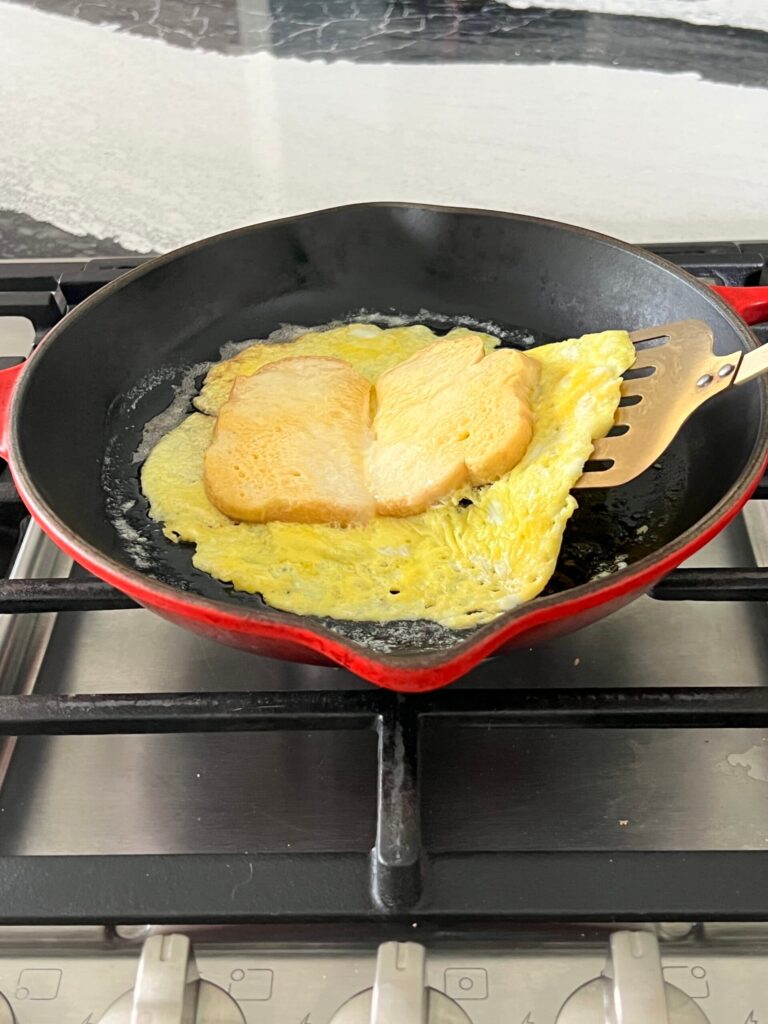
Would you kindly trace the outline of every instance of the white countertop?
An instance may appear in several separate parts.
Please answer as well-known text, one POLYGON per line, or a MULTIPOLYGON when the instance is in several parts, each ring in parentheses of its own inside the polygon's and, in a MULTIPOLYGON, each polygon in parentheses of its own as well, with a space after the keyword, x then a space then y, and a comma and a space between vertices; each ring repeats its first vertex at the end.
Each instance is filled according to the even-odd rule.
MULTIPOLYGON (((512 210, 564 220, 637 241, 768 238, 768 10, 763 3, 729 0, 596 0, 569 5, 582 19, 571 57, 566 38, 546 43, 558 46, 555 64, 540 44, 529 64, 525 34, 475 39, 470 53, 437 41, 422 59, 398 59, 397 50, 371 60, 337 49, 325 55, 245 44, 226 52, 204 44, 184 47, 160 38, 0 0, 0 207, 74 235, 114 240, 133 251, 162 250, 248 222, 359 200, 405 200, 512 210), (592 17, 601 49, 592 56, 583 19, 592 17), (677 23, 636 18, 656 7, 661 15, 680 14, 677 23), (739 67, 739 46, 746 46, 744 85, 731 80, 739 67), (668 70, 680 52, 687 71, 668 70), (610 32, 616 33, 616 59, 610 56, 610 32), (583 14, 584 10, 616 13, 616 17, 583 14), (685 24, 684 18, 708 23, 704 27, 685 24), (753 62, 763 48, 762 72, 753 62), (717 23, 747 26, 736 32, 717 23)), ((485 3, 485 18, 519 17, 517 0, 504 5, 485 3)), ((0 256, 13 257, 12 238, 0 232, 0 256)), ((39 256, 56 255, 41 238, 39 256)), ((267 14, 274 22, 286 11, 267 14)))

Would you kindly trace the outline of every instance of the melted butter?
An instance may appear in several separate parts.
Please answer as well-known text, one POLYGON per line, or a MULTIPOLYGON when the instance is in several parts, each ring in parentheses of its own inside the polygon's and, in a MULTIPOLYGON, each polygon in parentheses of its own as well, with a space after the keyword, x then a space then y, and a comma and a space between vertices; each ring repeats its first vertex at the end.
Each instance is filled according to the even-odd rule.
MULTIPOLYGON (((541 363, 541 379, 533 402, 534 436, 522 461, 498 481, 480 490, 465 489, 423 514, 407 518, 378 518, 364 526, 340 527, 283 523, 235 524, 209 502, 203 486, 203 455, 211 440, 215 418, 195 412, 156 445, 142 469, 142 487, 150 503, 152 518, 162 523, 167 538, 195 543, 194 566, 242 591, 261 594, 269 605, 296 613, 359 620, 431 619, 453 629, 481 624, 539 594, 553 573, 566 524, 577 504, 570 492, 591 452, 593 439, 607 434, 620 398, 620 375, 634 362, 635 350, 626 332, 613 331, 532 349, 527 354, 541 363), (465 508, 458 503, 465 497, 473 502, 465 508)), ((235 377, 288 354, 326 354, 344 358, 370 379, 436 339, 425 326, 385 330, 355 324, 278 345, 257 345, 211 370, 196 406, 213 412, 225 401, 235 377)), ((488 337, 488 349, 497 343, 488 337)))

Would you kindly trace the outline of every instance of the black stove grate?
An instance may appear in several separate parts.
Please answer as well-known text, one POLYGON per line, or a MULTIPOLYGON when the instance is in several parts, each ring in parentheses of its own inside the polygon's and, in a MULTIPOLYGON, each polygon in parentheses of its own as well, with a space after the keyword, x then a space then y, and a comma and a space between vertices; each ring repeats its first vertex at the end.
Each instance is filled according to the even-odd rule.
MULTIPOLYGON (((410 929, 413 922, 442 929, 468 922, 489 927, 511 920, 768 920, 768 858, 763 851, 547 851, 443 853, 425 851, 420 820, 419 773, 420 736, 425 723, 435 721, 472 728, 768 728, 768 688, 670 688, 554 690, 450 690, 409 698, 381 690, 79 695, 7 695, 0 697, 0 736, 374 729, 378 736, 378 808, 376 841, 373 853, 225 854, 0 857, 0 923, 316 921, 384 921, 410 929)), ((42 332, 70 307, 141 260, 120 259, 84 263, 0 264, 0 315, 27 315, 42 332)), ((101 581, 89 577, 73 579, 0 580, 0 613, 84 611, 133 607, 133 602, 101 581)), ((720 284, 768 284, 768 242, 746 244, 722 243, 650 247, 694 273, 720 284)), ((677 569, 656 586, 652 596, 665 600, 768 601, 768 569, 677 569)), ((0 546, 7 568, 26 513, 7 475, 0 479, 0 546)), ((756 331, 768 342, 768 323, 756 331)), ((768 479, 756 494, 768 498, 768 479)))
POLYGON ((563 691, 452 690, 410 699, 383 691, 345 691, 73 696, 4 696, 0 702, 0 734, 22 735, 179 733, 279 729, 375 729, 378 734, 378 820, 373 853, 188 854, 128 856, 41 856, 0 858, 0 920, 6 923, 89 922, 123 923, 357 921, 384 920, 404 926, 498 925, 502 921, 589 920, 765 920, 768 916, 768 856, 762 851, 570 851, 427 853, 421 839, 419 789, 419 738, 422 724, 430 718, 474 728, 765 728, 768 724, 768 690, 724 688, 708 689, 563 691))

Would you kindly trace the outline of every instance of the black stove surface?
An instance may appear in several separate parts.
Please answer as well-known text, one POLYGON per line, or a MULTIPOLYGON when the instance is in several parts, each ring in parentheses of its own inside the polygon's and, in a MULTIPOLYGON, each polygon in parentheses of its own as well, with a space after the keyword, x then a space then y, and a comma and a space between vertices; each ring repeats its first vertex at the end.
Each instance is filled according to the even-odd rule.
MULTIPOLYGON (((372 688, 341 670, 267 661, 209 643, 164 623, 81 571, 41 569, 34 580, 0 580, 0 611, 24 613, 5 621, 0 732, 22 737, 3 751, 0 807, 0 921, 389 921, 396 925, 572 918, 600 920, 765 918, 768 914, 768 742, 767 570, 759 547, 768 527, 761 500, 683 570, 671 574, 654 593, 593 627, 551 644, 490 661, 450 689, 420 698, 405 698, 372 688), (25 673, 8 653, 21 638, 26 645, 25 673), (38 650, 26 633, 45 638, 38 650)), ((141 259, 0 264, 0 315, 29 316, 40 335, 73 305, 141 259)), ((768 284, 768 243, 650 247, 709 281, 734 285, 768 284)), ((6 473, 0 480, 0 555, 6 577, 27 521, 6 473)), ((757 330, 768 341, 768 323, 757 330)))

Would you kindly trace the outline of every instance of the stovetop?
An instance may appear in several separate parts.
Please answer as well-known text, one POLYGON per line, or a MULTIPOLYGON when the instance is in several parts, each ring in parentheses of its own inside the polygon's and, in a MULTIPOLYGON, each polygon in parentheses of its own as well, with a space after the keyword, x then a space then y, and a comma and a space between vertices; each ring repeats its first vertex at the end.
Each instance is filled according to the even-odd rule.
MULTIPOLYGON (((6 473, 0 480, 0 568, 0 632, 0 733, 7 735, 0 755, 0 985, 20 1021, 95 1024, 112 1000, 131 987, 147 923, 179 930, 194 922, 201 973, 225 991, 239 991, 245 1021, 327 1024, 344 999, 374 983, 377 942, 421 938, 429 948, 425 976, 435 989, 456 997, 472 1022, 552 1023, 568 993, 605 967, 607 931, 563 922, 691 922, 659 929, 666 976, 708 1010, 712 1024, 758 1024, 768 1012, 741 978, 744 948, 755 954, 768 944, 768 929, 711 923, 768 919, 768 568, 768 485, 731 526, 650 596, 567 638, 491 660, 444 692, 410 699, 375 689, 340 669, 275 662, 216 645, 161 621, 74 567, 26 518, 6 473), (91 1004, 74 997, 95 956, 106 972, 91 1004), (41 953, 42 925, 58 927, 41 953)), ((12 357, 94 289, 140 261, 131 259, 0 264, 0 356, 12 357)), ((768 242, 652 247, 697 274, 720 284, 768 283, 768 242)))

